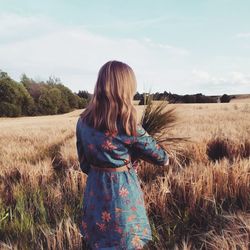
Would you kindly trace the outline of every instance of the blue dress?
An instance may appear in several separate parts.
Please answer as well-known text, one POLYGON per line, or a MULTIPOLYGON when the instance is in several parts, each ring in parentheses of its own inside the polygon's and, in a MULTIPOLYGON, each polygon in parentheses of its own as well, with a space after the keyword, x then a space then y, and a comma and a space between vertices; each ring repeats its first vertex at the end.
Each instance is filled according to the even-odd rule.
POLYGON ((86 243, 93 249, 111 250, 116 249, 141 249, 152 237, 151 230, 144 203, 143 193, 138 180, 136 171, 133 167, 131 161, 131 155, 135 156, 157 165, 163 165, 168 161, 168 156, 161 146, 157 144, 155 139, 148 134, 141 125, 137 124, 137 136, 129 136, 124 133, 118 127, 118 133, 113 134, 108 131, 100 131, 89 126, 79 118, 76 127, 76 135, 77 139, 76 143, 79 162, 81 170, 88 175, 83 198, 83 205, 81 227, 80 229, 86 243), (90 168, 90 164, 102 167, 110 167, 114 168, 125 165, 129 163, 129 171, 111 172, 90 168))

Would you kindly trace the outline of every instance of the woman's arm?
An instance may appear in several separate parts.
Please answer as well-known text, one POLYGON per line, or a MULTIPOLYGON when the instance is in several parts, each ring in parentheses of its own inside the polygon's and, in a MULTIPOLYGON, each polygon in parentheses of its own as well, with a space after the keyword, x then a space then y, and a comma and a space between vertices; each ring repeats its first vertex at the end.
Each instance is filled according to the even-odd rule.
POLYGON ((169 157, 167 153, 160 144, 158 144, 154 138, 148 134, 142 126, 139 126, 137 132, 138 132, 138 136, 134 137, 134 141, 131 148, 132 152, 133 155, 148 162, 162 166, 167 166, 169 163, 169 157))
POLYGON ((88 174, 90 167, 84 154, 84 152, 82 142, 80 131, 81 128, 80 127, 81 124, 80 117, 77 123, 76 130, 76 146, 77 150, 78 160, 80 164, 80 167, 83 172, 88 175, 88 174))

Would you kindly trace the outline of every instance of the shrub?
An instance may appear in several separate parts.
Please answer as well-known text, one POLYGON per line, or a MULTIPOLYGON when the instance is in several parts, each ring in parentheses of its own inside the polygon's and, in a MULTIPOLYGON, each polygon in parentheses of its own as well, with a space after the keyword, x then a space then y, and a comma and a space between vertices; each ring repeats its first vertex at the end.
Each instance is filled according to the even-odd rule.
POLYGON ((40 114, 50 114, 48 115, 56 114, 56 108, 53 104, 53 103, 50 98, 46 95, 41 95, 39 98, 38 107, 39 107, 38 109, 40 114))
POLYGON ((79 109, 86 108, 87 104, 88 104, 88 100, 84 98, 82 98, 78 96, 77 99, 78 103, 78 107, 79 109))
POLYGON ((87 91, 78 91, 77 95, 81 98, 84 99, 88 100, 87 101, 88 103, 91 98, 91 94, 87 91))
POLYGON ((227 138, 222 138, 216 137, 218 138, 212 139, 207 143, 207 147, 206 152, 209 158, 214 161, 224 159, 222 158, 227 158, 232 161, 233 159, 240 158, 248 158, 250 155, 250 140, 246 139, 240 142, 240 144, 232 141, 227 138))
POLYGON ((23 84, 20 84, 11 79, 9 76, 3 75, 5 76, 0 78, 0 99, 2 103, 1 111, 1 115, 4 116, 18 116, 24 114, 24 115, 28 115, 32 114, 32 110, 34 105, 34 102, 32 98, 26 89, 23 84))
POLYGON ((229 144, 228 139, 215 138, 215 139, 210 140, 207 145, 207 154, 210 159, 214 161, 217 160, 219 160, 223 158, 229 158, 230 153, 229 152, 229 144))
POLYGON ((221 96, 220 99, 221 103, 226 103, 230 102, 231 98, 229 95, 225 94, 221 96))
POLYGON ((16 117, 21 115, 21 111, 20 107, 17 106, 13 104, 6 102, 0 102, 0 116, 12 117, 16 117))

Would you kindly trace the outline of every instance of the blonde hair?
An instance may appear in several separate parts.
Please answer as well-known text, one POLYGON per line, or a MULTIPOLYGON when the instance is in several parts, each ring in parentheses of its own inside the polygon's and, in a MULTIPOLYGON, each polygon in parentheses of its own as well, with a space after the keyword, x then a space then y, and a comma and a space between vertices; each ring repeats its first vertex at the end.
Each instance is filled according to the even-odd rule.
POLYGON ((137 117, 136 107, 133 104, 133 98, 136 92, 137 84, 135 75, 131 67, 122 62, 116 61, 109 61, 102 66, 99 71, 93 95, 87 107, 80 115, 83 120, 89 125, 99 130, 107 130, 114 134, 118 131, 117 123, 118 121, 127 135, 136 135, 137 117))

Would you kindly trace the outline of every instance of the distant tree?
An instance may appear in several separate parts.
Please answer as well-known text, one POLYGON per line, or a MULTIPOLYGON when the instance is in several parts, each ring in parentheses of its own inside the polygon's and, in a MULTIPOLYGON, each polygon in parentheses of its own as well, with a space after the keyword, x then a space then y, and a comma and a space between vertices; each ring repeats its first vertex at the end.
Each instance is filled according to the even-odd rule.
POLYGON ((21 115, 21 110, 19 106, 6 102, 1 101, 0 104, 0 116, 12 117, 16 117, 21 115))
POLYGON ((18 96, 18 91, 16 83, 8 76, 4 77, 1 76, 0 79, 0 98, 1 102, 4 102, 16 104, 16 103, 18 96))
POLYGON ((84 98, 82 98, 78 96, 77 97, 78 105, 78 109, 81 109, 86 108, 87 104, 88 104, 88 100, 84 98))
POLYGON ((9 112, 9 116, 19 116, 23 114, 28 115, 32 114, 33 104, 33 100, 32 98, 26 89, 22 84, 16 82, 12 79, 6 74, 1 74, 0 81, 0 99, 1 111, 0 115, 4 116, 8 116, 8 112, 9 112))
POLYGON ((19 92, 19 104, 21 108, 22 115, 27 115, 25 116, 31 115, 35 115, 36 111, 35 104, 33 98, 32 98, 27 90, 22 83, 18 84, 17 83, 17 87, 19 92))
POLYGON ((157 93, 153 94, 153 100, 162 100, 167 98, 165 96, 164 93, 155 92, 157 93))
POLYGON ((183 98, 183 102, 186 103, 196 103, 196 97, 193 95, 184 95, 183 98))
POLYGON ((69 105, 68 101, 66 99, 62 98, 62 101, 58 111, 59 114, 66 113, 70 112, 72 110, 70 106, 69 105))
POLYGON ((20 78, 20 82, 23 84, 26 89, 28 89, 31 84, 35 82, 25 74, 22 74, 20 78))
POLYGON ((88 102, 90 100, 92 95, 87 91, 83 90, 84 91, 79 90, 77 94, 78 96, 87 100, 88 102))
POLYGON ((225 94, 223 94, 220 98, 220 102, 222 103, 226 103, 230 102, 231 98, 229 95, 225 94))
POLYGON ((203 103, 205 100, 204 96, 200 93, 196 93, 198 94, 195 94, 195 102, 198 103, 203 103))
POLYGON ((68 88, 62 84, 56 84, 56 86, 61 92, 63 101, 62 103, 63 107, 60 109, 61 111, 67 109, 65 110, 70 110, 66 112, 68 112, 73 109, 78 107, 78 102, 75 94, 68 88))
POLYGON ((50 115, 57 114, 59 109, 61 105, 62 99, 61 92, 58 88, 54 87, 50 89, 43 90, 43 93, 40 95, 38 103, 39 107, 39 112, 42 114, 48 114, 50 115))
POLYGON ((44 91, 47 89, 47 85, 43 83, 33 83, 29 85, 28 89, 27 89, 30 94, 36 103, 38 103, 38 100, 40 96, 43 92, 44 91))
POLYGON ((133 99, 136 100, 141 100, 142 98, 142 94, 138 93, 140 92, 135 92, 137 93, 135 94, 133 99))
POLYGON ((79 96, 61 83, 61 81, 58 77, 50 76, 46 82, 40 81, 36 81, 29 77, 25 74, 21 74, 20 83, 16 82, 9 77, 7 73, 0 70, 0 116, 8 116, 33 115, 40 115, 64 113, 68 112, 76 108, 85 108, 91 96, 91 94, 86 91, 83 91, 79 93, 82 97, 79 96))
POLYGON ((5 72, 1 70, 0 71, 0 79, 4 78, 8 78, 9 77, 7 73, 8 72, 5 72))
POLYGON ((62 83, 60 79, 61 78, 59 78, 55 76, 50 76, 48 80, 45 82, 49 85, 54 85, 61 84, 62 83))

